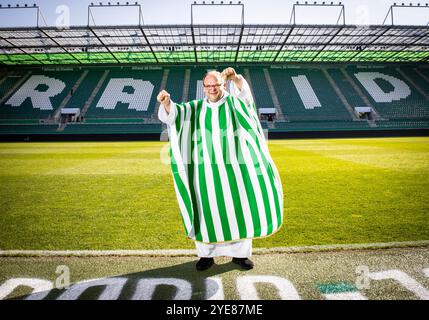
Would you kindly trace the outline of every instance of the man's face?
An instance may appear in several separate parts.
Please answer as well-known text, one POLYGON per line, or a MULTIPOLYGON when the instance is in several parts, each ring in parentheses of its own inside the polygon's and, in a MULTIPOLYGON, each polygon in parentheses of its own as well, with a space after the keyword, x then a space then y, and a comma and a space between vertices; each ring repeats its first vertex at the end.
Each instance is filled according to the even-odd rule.
POLYGON ((206 95, 210 102, 215 102, 219 101, 222 97, 225 90, 225 85, 221 83, 223 82, 217 76, 209 74, 205 77, 203 85, 205 95, 206 95))

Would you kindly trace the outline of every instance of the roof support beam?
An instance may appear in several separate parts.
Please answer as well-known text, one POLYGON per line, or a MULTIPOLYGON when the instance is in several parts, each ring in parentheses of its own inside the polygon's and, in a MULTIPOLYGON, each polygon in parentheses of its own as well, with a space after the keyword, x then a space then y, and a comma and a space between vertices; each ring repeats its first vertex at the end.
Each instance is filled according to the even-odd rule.
POLYGON ((286 37, 277 53, 276 54, 272 62, 276 62, 276 60, 286 43, 293 30, 295 27, 294 25, 289 31, 289 32, 286 37))
POLYGON ((109 47, 104 44, 104 43, 92 29, 93 28, 89 27, 88 28, 97 39, 104 47, 112 56, 117 62, 118 63, 120 63, 118 59, 115 56, 110 50, 109 47))
POLYGON ((316 57, 319 56, 320 53, 324 51, 327 46, 331 43, 332 39, 334 39, 343 28, 342 26, 341 28, 337 30, 337 31, 328 41, 319 52, 315 55, 311 61, 312 63, 316 57))
POLYGON ((52 41, 66 53, 68 54, 80 64, 82 64, 83 63, 74 56, 74 55, 69 52, 53 38, 48 34, 40 28, 37 29, 44 34, 46 36, 52 41))
POLYGON ((366 47, 368 47, 368 46, 373 44, 376 41, 388 31, 390 30, 390 27, 387 27, 384 31, 375 38, 368 44, 367 45, 363 45, 364 47, 361 51, 357 50, 356 54, 350 57, 350 61, 354 58, 359 54, 364 51, 365 51, 366 47))
POLYGON ((235 63, 237 63, 239 52, 241 44, 243 34, 244 30, 244 25, 242 25, 241 28, 239 39, 239 41, 237 47, 235 58, 235 63))
POLYGON ((387 57, 389 58, 393 58, 397 55, 409 48, 409 47, 413 45, 420 40, 428 36, 427 34, 424 34, 420 36, 419 37, 414 39, 413 42, 410 43, 405 45, 404 48, 403 48, 395 53, 387 57))
POLYGON ((195 39, 194 28, 193 24, 191 24, 191 28, 192 38, 194 51, 195 63, 198 63, 198 59, 197 55, 196 44, 195 39))
POLYGON ((140 25, 139 27, 140 29, 145 39, 145 40, 149 46, 150 50, 152 53, 154 57, 156 62, 159 63, 158 59, 148 39, 142 27, 140 25))
POLYGON ((13 47, 14 48, 22 52, 26 55, 31 57, 34 60, 40 63, 40 64, 44 64, 43 61, 38 59, 30 54, 26 52, 21 48, 12 43, 6 39, 0 36, 0 39, 12 45, 13 47))

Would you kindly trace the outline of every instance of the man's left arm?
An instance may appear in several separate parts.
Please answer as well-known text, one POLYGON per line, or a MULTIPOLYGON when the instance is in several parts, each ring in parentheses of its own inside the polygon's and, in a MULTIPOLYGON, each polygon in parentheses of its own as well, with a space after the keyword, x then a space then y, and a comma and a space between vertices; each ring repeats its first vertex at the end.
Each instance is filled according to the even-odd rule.
POLYGON ((231 79, 230 95, 239 98, 246 103, 247 106, 252 108, 256 111, 254 104, 254 100, 249 86, 247 82, 242 75, 237 74, 234 68, 228 67, 222 71, 221 75, 225 82, 231 79))
POLYGON ((242 75, 238 75, 237 74, 236 79, 232 80, 230 88, 230 93, 231 95, 240 99, 244 102, 249 106, 253 106, 251 107, 254 108, 254 100, 248 83, 244 78, 242 75))

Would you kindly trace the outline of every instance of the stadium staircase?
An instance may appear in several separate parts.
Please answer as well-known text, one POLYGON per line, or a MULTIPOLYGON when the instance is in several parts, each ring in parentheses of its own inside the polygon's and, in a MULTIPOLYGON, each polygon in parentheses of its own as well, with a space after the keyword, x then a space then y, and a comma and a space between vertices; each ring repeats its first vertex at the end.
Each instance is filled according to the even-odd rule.
POLYGON ((61 111, 67 104, 71 98, 74 93, 79 91, 77 91, 80 85, 87 75, 89 71, 85 69, 81 76, 76 82, 72 88, 72 92, 69 91, 69 92, 65 98, 64 98, 59 107, 55 111, 53 116, 54 120, 58 121, 58 120, 61 115, 61 111))
POLYGON ((423 79, 426 81, 426 85, 424 86, 429 87, 429 77, 427 77, 418 69, 420 68, 414 68, 413 70, 423 79))
POLYGON ((14 85, 10 87, 8 91, 6 91, 0 99, 0 104, 4 103, 9 96, 13 94, 30 76, 31 75, 31 71, 29 71, 21 77, 18 81, 16 81, 14 85))
MULTIPOLYGON (((160 86, 159 91, 166 89, 167 81, 169 74, 170 70, 168 69, 164 69, 162 78, 160 86)), ((161 104, 157 101, 156 103, 154 112, 150 115, 151 120, 158 120, 158 115, 157 117, 158 111, 158 109, 160 105, 161 104)), ((155 92, 153 94, 157 95, 157 92, 155 92)))
MULTIPOLYGON (((0 76, 0 88, 1 88, 3 84, 7 79, 7 72, 5 71, 1 71, 0 76)), ((2 98, 2 96, 0 93, 0 98, 2 98)))
MULTIPOLYGON (((408 75, 403 71, 399 68, 395 68, 395 69, 398 73, 402 75, 402 77, 410 83, 428 102, 429 100, 429 95, 417 84, 417 80, 416 82, 413 80, 411 74, 410 76, 408 75)), ((427 85, 426 88, 427 90, 427 85)), ((416 79, 415 77, 414 79, 416 79)))
POLYGON ((106 79, 110 72, 110 70, 108 69, 104 71, 104 72, 90 96, 86 102, 85 101, 84 107, 81 111, 81 115, 84 116, 85 116, 89 108, 92 104, 101 87, 106 79))
POLYGON ((191 71, 190 69, 186 69, 185 72, 183 84, 183 88, 182 92, 181 101, 188 101, 189 92, 190 82, 190 77, 191 71))
POLYGON ((369 107, 371 107, 372 110, 374 115, 374 119, 381 119, 380 115, 376 109, 369 100, 364 94, 360 88, 351 77, 344 68, 340 69, 344 76, 350 84, 355 92, 357 93, 360 98, 364 103, 364 106, 369 107))
POLYGON ((276 121, 289 121, 282 111, 279 100, 273 85, 269 72, 265 67, 263 70, 268 89, 271 96, 272 102, 273 100, 273 105, 276 111, 276 121))
POLYGON ((323 68, 322 71, 326 77, 336 93, 339 98, 344 106, 346 108, 353 120, 358 120, 358 118, 354 110, 351 106, 342 92, 333 79, 329 74, 325 68, 323 68))

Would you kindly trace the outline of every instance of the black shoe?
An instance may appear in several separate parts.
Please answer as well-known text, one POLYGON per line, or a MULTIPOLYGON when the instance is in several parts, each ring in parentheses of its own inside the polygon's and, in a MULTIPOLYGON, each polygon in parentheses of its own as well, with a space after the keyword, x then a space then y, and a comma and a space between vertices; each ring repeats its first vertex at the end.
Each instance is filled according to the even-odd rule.
POLYGON ((233 263, 237 264, 242 268, 248 270, 252 269, 254 266, 253 262, 250 259, 246 258, 235 258, 235 256, 232 260, 233 263))
POLYGON ((214 263, 214 259, 212 258, 206 258, 202 257, 204 258, 200 258, 196 265, 196 269, 199 271, 201 271, 209 269, 214 263))

